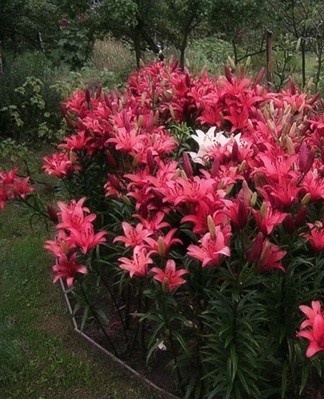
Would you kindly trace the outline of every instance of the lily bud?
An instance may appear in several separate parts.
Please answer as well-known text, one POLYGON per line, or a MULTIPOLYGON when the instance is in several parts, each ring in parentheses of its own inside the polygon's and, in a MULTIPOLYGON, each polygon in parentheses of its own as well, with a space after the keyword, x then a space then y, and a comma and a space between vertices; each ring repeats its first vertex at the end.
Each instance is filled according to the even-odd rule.
POLYGON ((131 204, 131 201, 128 196, 124 195, 123 194, 122 199, 126 205, 131 206, 132 202, 131 204))
POLYGON ((152 150, 150 149, 148 149, 147 152, 147 164, 151 173, 155 170, 157 164, 153 156, 152 150))
POLYGON ((315 221, 314 226, 319 229, 323 228, 323 223, 320 221, 315 221))
POLYGON ((118 164, 116 159, 112 153, 108 150, 107 149, 105 156, 106 154, 106 159, 109 166, 113 168, 117 168, 118 164))
POLYGON ((264 201, 261 206, 259 212, 260 210, 260 213, 261 217, 265 217, 267 210, 268 207, 266 203, 264 201))
POLYGON ((259 258, 261 253, 264 241, 264 235, 260 232, 259 232, 253 242, 251 247, 246 254, 246 257, 249 262, 254 262, 258 261, 259 258))
POLYGON ((127 110, 123 110, 121 114, 124 126, 126 130, 126 131, 130 131, 130 123, 128 115, 126 111, 127 110))
POLYGON ((215 158, 212 163, 210 174, 211 174, 211 177, 215 177, 217 174, 219 170, 220 163, 218 159, 216 158, 215 158))
POLYGON ((187 87, 190 87, 191 81, 191 79, 189 73, 186 73, 185 76, 185 80, 187 87))
POLYGON ((311 105, 313 105, 318 99, 320 96, 320 92, 318 92, 309 100, 308 104, 311 105))
POLYGON ((58 222, 58 216, 57 212, 52 206, 48 204, 46 207, 49 218, 54 224, 57 224, 58 222))
POLYGON ((311 198, 311 194, 309 193, 308 193, 302 198, 301 203, 303 205, 307 205, 309 202, 311 198))
POLYGON ((207 224, 210 235, 212 239, 215 239, 216 235, 215 224, 213 219, 211 215, 208 215, 207 218, 207 224))
POLYGON ((251 199, 250 205, 252 206, 252 207, 256 204, 258 195, 257 192, 253 192, 251 199))
POLYGON ((232 148, 232 160, 234 161, 238 161, 239 150, 237 141, 235 140, 234 140, 232 148))
POLYGON ((122 188, 120 182, 115 175, 109 173, 108 176, 108 180, 112 187, 118 191, 120 191, 122 188))
POLYGON ((265 69, 263 66, 258 73, 255 79, 254 80, 254 86, 258 85, 261 81, 265 75, 265 69))
MULTIPOLYGON (((286 136, 286 148, 289 155, 291 155, 295 154, 295 148, 291 137, 290 136, 286 136)), ((295 124, 291 127, 293 128, 293 127, 295 124)))
POLYGON ((248 165, 246 160, 243 160, 240 164, 238 168, 238 171, 241 173, 245 171, 248 165))
POLYGON ((140 128, 142 127, 143 123, 143 115, 139 115, 137 121, 137 127, 140 128))
POLYGON ((290 85, 290 93, 291 95, 295 95, 296 93, 296 86, 291 76, 289 77, 290 85))
POLYGON ((190 160, 190 158, 187 152, 184 152, 183 155, 183 168, 186 174, 189 179, 193 177, 193 169, 190 160))
POLYGON ((157 239, 158 247, 158 253, 162 258, 165 257, 166 253, 166 248, 164 240, 162 236, 159 236, 158 241, 157 239))
POLYGON ((265 239, 263 243, 262 251, 261 252, 258 263, 260 265, 264 264, 264 261, 267 259, 269 250, 270 248, 270 243, 268 239, 265 239))
POLYGON ((187 181, 188 181, 188 178, 185 171, 182 169, 180 171, 180 177, 187 181))
POLYGON ((227 65, 225 65, 224 70, 225 72, 225 76, 229 83, 230 81, 231 85, 233 82, 232 77, 233 77, 230 67, 227 65))
POLYGON ((299 152, 299 169, 302 173, 306 174, 310 169, 312 167, 315 156, 315 154, 313 150, 308 147, 305 141, 303 141, 300 147, 299 152))
POLYGON ((170 114, 173 119, 175 119, 175 113, 173 108, 171 104, 170 103, 169 108, 170 114))
POLYGON ((246 205, 250 205, 252 203, 250 203, 253 193, 251 189, 249 187, 246 181, 244 180, 242 183, 242 188, 240 192, 240 197, 246 205))

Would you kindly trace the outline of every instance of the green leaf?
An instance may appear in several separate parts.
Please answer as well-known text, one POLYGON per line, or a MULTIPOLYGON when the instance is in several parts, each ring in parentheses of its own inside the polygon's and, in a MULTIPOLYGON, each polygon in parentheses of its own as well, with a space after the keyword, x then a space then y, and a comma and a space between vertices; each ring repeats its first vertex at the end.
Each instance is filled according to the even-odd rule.
POLYGON ((186 353, 189 353, 189 350, 187 345, 184 339, 183 338, 178 332, 174 331, 172 333, 173 337, 175 337, 178 342, 186 353))
POLYGON ((80 327, 80 331, 83 331, 84 328, 88 317, 89 311, 89 306, 87 305, 84 309, 84 310, 81 323, 80 327))
POLYGON ((231 376, 231 382, 233 383, 236 376, 238 365, 238 356, 236 351, 236 347, 235 344, 233 344, 230 349, 230 354, 232 367, 231 376))
POLYGON ((284 361, 282 368, 281 386, 281 398, 285 398, 287 386, 287 380, 288 370, 288 366, 286 361, 284 361))
POLYGON ((299 394, 300 396, 303 392, 305 388, 306 384, 308 380, 309 374, 309 367, 304 365, 302 368, 301 381, 300 387, 299 390, 299 394))

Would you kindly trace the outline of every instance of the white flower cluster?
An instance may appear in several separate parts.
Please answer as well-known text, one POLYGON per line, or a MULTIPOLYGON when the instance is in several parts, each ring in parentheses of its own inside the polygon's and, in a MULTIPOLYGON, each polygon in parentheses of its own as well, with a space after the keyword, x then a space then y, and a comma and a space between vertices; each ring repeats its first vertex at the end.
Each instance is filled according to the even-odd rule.
POLYGON ((193 139, 198 143, 199 147, 198 152, 189 152, 193 162, 198 163, 204 165, 208 162, 213 151, 216 147, 226 147, 229 151, 228 145, 232 143, 234 139, 240 147, 244 144, 240 140, 241 133, 234 135, 228 136, 230 135, 223 131, 216 131, 217 127, 213 126, 206 133, 201 130, 196 130, 196 134, 191 135, 192 139, 193 139))

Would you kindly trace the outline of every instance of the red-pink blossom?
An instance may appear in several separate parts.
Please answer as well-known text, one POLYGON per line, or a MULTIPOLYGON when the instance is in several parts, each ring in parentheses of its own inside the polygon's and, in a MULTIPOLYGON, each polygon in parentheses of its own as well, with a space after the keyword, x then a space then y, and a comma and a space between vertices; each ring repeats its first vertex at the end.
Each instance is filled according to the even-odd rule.
POLYGON ((134 227, 130 224, 128 222, 124 221, 123 223, 122 221, 122 226, 124 233, 124 235, 117 236, 113 241, 115 242, 119 241, 124 243, 125 247, 131 247, 140 246, 151 236, 153 232, 146 229, 144 227, 141 223, 139 223, 134 227))
POLYGON ((186 280, 181 277, 189 272, 185 269, 176 269, 176 264, 174 260, 169 259, 166 263, 164 270, 160 268, 156 267, 152 268, 150 272, 154 273, 153 279, 161 283, 162 287, 165 292, 173 291, 186 282, 186 280))
POLYGON ((307 224, 310 230, 309 232, 302 235, 311 246, 315 252, 319 252, 323 250, 324 250, 324 227, 322 222, 318 221, 317 223, 313 224, 314 223, 309 223, 307 224))
POLYGON ((163 257, 167 256, 173 244, 183 244, 183 242, 179 239, 174 237, 178 230, 179 229, 175 228, 170 230, 164 235, 165 234, 156 234, 157 238, 149 237, 145 237, 144 241, 147 245, 148 248, 152 254, 156 253, 163 257))
POLYGON ((71 254, 71 250, 74 250, 76 246, 74 241, 70 238, 69 234, 67 234, 65 230, 61 229, 60 228, 57 232, 54 240, 49 240, 45 242, 44 247, 45 249, 49 251, 57 258, 61 257, 65 255, 71 254))
POLYGON ((72 242, 76 246, 80 249, 83 254, 87 253, 98 245, 107 241, 105 237, 107 233, 106 231, 100 231, 95 234, 92 224, 88 224, 83 226, 80 230, 72 227, 69 229, 70 233, 70 238, 72 242))
POLYGON ((259 232, 252 244, 252 246, 246 255, 247 260, 254 263, 260 272, 264 272, 269 271, 274 269, 278 269, 284 272, 286 270, 282 264, 282 260, 287 253, 278 246, 272 243, 260 232, 259 232))
POLYGON ((296 336, 302 338, 309 340, 309 344, 306 352, 306 356, 311 357, 318 353, 324 351, 324 315, 319 301, 312 301, 311 307, 303 305, 299 307, 302 312, 306 315, 307 319, 302 322, 300 329, 296 336))
POLYGON ((120 262, 119 267, 129 272, 130 277, 136 276, 141 277, 145 277, 148 272, 149 265, 153 263, 153 261, 150 257, 150 253, 143 247, 139 246, 135 246, 133 250, 133 258, 122 257, 117 260, 120 262))
POLYGON ((58 206, 60 210, 58 214, 62 221, 56 227, 69 230, 73 228, 80 231, 82 228, 87 226, 92 223, 96 219, 96 215, 90 212, 89 208, 83 206, 84 202, 86 201, 86 197, 83 197, 77 201, 72 199, 69 203, 58 202, 58 206))
POLYGON ((80 169, 78 165, 74 163, 66 153, 55 153, 51 155, 43 157, 43 164, 42 169, 49 175, 53 175, 58 177, 63 178, 70 175, 71 173, 80 169))
POLYGON ((54 275, 54 284, 58 280, 62 278, 66 280, 68 287, 72 287, 76 278, 80 274, 88 274, 87 266, 78 263, 76 253, 71 254, 73 255, 68 256, 64 254, 57 258, 57 262, 52 268, 54 275))
POLYGON ((223 256, 230 256, 230 249, 228 245, 229 244, 230 232, 227 228, 225 229, 218 225, 215 228, 215 235, 208 232, 198 241, 200 245, 191 244, 188 246, 187 253, 190 256, 202 262, 202 267, 213 266, 218 266, 223 256))

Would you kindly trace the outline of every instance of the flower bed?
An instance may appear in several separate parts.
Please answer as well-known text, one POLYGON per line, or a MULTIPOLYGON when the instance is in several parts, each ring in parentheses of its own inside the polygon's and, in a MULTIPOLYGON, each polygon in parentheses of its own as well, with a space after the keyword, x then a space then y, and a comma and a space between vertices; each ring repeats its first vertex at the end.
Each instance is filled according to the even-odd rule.
MULTIPOLYGON (((42 210, 56 224, 57 235, 44 246, 55 256, 54 281, 63 279, 69 288, 82 329, 100 331, 109 349, 124 360, 140 353, 149 363, 162 357, 169 361, 169 381, 173 378, 178 396, 252 398, 321 396, 324 392, 322 382, 324 340, 323 283, 324 271, 322 253, 324 246, 323 206, 324 190, 324 118, 321 98, 297 90, 292 81, 281 93, 270 92, 262 83, 262 72, 250 79, 241 70, 235 75, 226 67, 224 76, 193 75, 179 69, 176 63, 154 63, 131 75, 125 88, 117 92, 79 91, 65 102, 63 109, 70 132, 58 147, 58 152, 44 158, 44 172, 58 177, 66 200, 42 210)), ((8 199, 17 198, 31 205, 33 193, 27 179, 17 189, 19 178, 13 172, 1 173, 0 200, 3 206, 8 199)))

